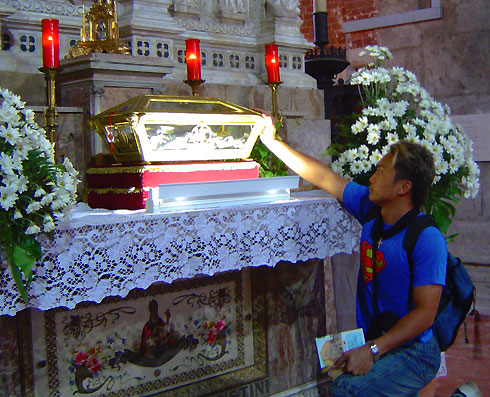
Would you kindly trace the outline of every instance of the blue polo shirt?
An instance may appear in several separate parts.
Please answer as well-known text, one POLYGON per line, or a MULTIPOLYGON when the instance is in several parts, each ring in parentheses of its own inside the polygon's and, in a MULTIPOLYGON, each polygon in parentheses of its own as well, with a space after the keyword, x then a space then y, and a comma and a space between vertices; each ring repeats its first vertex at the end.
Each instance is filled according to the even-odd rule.
MULTIPOLYGON (((378 304, 379 312, 390 311, 401 317, 405 316, 414 305, 409 301, 412 276, 406 253, 403 247, 403 239, 407 230, 405 229, 390 238, 383 241, 378 248, 376 266, 376 280, 378 295, 378 304)), ((351 181, 346 185, 343 195, 343 202, 347 211, 355 217, 363 226, 360 245, 361 261, 357 287, 356 308, 357 325, 366 332, 372 322, 374 315, 372 287, 372 271, 373 271, 371 230, 375 220, 365 221, 368 210, 374 205, 369 199, 369 189, 351 181)), ((441 232, 435 227, 431 226, 423 230, 419 236, 413 251, 413 287, 434 284, 444 285, 447 259, 447 248, 445 239, 441 232)), ((433 331, 429 328, 417 337, 422 342, 430 340, 433 331)), ((385 229, 393 226, 385 224, 385 229)))

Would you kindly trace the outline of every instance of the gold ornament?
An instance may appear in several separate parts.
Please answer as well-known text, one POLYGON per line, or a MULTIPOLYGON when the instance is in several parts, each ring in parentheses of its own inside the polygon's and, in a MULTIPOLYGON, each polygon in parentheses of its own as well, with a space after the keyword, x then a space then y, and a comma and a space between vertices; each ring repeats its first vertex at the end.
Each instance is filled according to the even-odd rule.
POLYGON ((70 50, 68 54, 65 58, 72 58, 97 52, 129 55, 130 51, 126 44, 119 38, 119 31, 117 19, 117 5, 115 0, 93 0, 92 6, 87 14, 85 14, 85 8, 82 2, 82 26, 80 30, 81 39, 70 50), (88 38, 86 26, 88 21, 88 38))

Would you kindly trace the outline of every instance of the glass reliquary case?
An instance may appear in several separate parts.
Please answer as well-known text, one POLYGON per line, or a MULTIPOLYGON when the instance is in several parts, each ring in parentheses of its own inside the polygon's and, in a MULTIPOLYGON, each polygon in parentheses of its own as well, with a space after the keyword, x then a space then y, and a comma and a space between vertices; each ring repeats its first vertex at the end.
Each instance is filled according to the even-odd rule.
POLYGON ((260 113, 218 98, 204 97, 149 95, 141 95, 96 115, 89 120, 89 124, 110 146, 114 159, 121 164, 163 162, 243 159, 248 157, 264 125, 264 121, 260 113))

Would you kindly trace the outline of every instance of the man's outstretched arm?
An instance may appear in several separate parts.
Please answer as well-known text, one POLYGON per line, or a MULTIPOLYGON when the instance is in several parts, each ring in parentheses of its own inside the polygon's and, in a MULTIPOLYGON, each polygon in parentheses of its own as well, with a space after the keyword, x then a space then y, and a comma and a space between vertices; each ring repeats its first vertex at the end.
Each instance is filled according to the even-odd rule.
POLYGON ((271 117, 263 115, 265 122, 265 126, 260 137, 262 142, 278 157, 290 168, 296 173, 309 182, 324 190, 336 198, 341 201, 345 186, 348 180, 337 174, 329 167, 312 157, 293 149, 283 142, 276 139, 275 134, 275 128, 271 117))

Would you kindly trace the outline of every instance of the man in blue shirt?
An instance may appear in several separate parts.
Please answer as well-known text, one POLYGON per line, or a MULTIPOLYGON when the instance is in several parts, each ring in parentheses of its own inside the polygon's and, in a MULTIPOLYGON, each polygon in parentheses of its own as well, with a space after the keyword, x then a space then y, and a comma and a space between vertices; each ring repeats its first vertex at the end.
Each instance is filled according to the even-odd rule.
POLYGON ((318 160, 297 151, 275 138, 275 129, 271 119, 265 116, 266 126, 261 135, 262 142, 297 174, 342 201, 347 209, 363 226, 361 238, 361 266, 358 279, 356 308, 358 326, 363 327, 365 334, 373 324, 380 322, 375 319, 379 313, 388 313, 396 315, 394 325, 384 333, 376 336, 364 345, 344 353, 334 364, 334 368, 343 368, 343 374, 335 379, 330 391, 331 396, 395 396, 414 395, 434 378, 440 365, 440 349, 430 328, 435 318, 445 277, 447 251, 445 239, 436 227, 426 228, 419 236, 412 255, 413 267, 409 266, 406 253, 402 246, 406 227, 386 240, 376 238, 378 248, 373 259, 373 227, 377 221, 376 229, 386 230, 412 214, 416 216, 423 206, 435 175, 434 162, 431 154, 420 145, 402 141, 391 146, 391 151, 381 159, 370 181, 369 187, 361 186, 338 175, 318 160), (380 208, 380 220, 369 219, 368 213, 375 204, 380 208))

